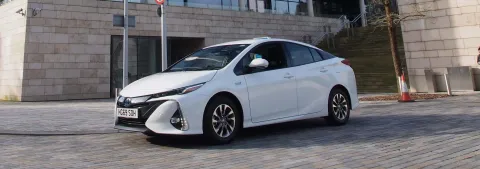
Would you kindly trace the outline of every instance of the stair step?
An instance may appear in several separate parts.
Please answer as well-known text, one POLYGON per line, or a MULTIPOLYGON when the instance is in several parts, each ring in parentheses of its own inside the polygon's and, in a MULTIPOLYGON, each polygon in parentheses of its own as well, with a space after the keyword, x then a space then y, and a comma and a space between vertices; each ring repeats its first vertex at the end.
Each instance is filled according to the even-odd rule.
MULTIPOLYGON (((373 92, 377 93, 384 92, 397 92, 397 88, 395 72, 391 55, 390 42, 387 29, 376 29, 372 27, 364 27, 360 28, 352 28, 354 32, 353 36, 348 36, 347 30, 340 31, 333 39, 336 48, 332 48, 332 41, 323 41, 317 45, 320 48, 336 56, 337 56, 349 59, 356 74, 358 91, 362 93, 366 93, 373 92)), ((398 48, 400 58, 402 58, 402 63, 405 63, 405 56, 401 29, 397 28, 395 34, 397 37, 397 50, 398 48)))

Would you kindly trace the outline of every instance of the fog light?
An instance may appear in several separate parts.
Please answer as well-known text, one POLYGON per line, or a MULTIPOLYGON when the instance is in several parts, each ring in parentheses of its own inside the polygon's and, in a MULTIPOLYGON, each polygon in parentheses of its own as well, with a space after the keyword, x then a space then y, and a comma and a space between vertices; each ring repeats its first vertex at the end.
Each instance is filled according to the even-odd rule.
POLYGON ((182 113, 180 109, 178 109, 171 118, 170 121, 170 122, 176 129, 184 131, 188 130, 188 123, 186 119, 184 118, 182 113))
POLYGON ((176 124, 181 122, 181 119, 180 118, 172 117, 170 121, 172 124, 176 124))

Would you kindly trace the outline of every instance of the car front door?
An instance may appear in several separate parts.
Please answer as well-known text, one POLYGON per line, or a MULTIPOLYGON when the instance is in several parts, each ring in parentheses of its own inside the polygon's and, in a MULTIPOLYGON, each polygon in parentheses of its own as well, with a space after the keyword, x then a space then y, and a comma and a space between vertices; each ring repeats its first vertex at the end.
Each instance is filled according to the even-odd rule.
POLYGON ((262 44, 253 49, 245 56, 239 64, 245 69, 244 75, 248 90, 251 114, 253 122, 261 122, 299 115, 298 114, 297 107, 297 97, 295 76, 293 73, 291 68, 289 68, 287 58, 282 44, 274 42, 262 44), (269 66, 265 69, 252 69, 247 67, 254 57, 261 57, 269 62, 269 66))
POLYGON ((329 76, 329 70, 325 66, 319 53, 309 47, 294 43, 286 43, 285 45, 287 50, 294 69, 293 70, 296 75, 298 103, 298 109, 299 115, 302 115, 316 113, 320 113, 327 106, 326 100, 330 92, 331 81, 334 81, 333 77, 329 76))

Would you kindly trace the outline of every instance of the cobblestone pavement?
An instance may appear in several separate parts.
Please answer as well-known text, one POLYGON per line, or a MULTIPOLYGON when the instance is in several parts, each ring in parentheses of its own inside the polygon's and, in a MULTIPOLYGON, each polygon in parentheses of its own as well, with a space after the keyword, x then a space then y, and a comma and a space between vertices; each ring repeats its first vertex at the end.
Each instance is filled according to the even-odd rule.
POLYGON ((39 135, 52 134, 81 134, 104 133, 113 133, 119 131, 112 128, 113 124, 113 115, 114 103, 112 99, 102 99, 100 100, 61 101, 53 102, 0 102, 0 134, 35 134, 39 135))
POLYGON ((480 95, 474 95, 404 104, 394 103, 372 103, 364 104, 352 114, 350 124, 339 127, 328 127, 322 119, 315 119, 256 128, 244 130, 237 140, 231 144, 220 146, 207 146, 198 136, 184 137, 165 136, 150 138, 138 133, 125 133, 72 136, 0 136, 0 168, 167 168, 317 168, 473 168, 480 168, 480 95))

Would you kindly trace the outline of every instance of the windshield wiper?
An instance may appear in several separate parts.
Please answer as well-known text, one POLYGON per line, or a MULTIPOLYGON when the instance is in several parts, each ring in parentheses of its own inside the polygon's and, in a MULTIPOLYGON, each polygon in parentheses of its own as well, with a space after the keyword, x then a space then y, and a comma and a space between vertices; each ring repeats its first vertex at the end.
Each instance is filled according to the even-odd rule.
POLYGON ((222 68, 220 67, 218 67, 210 65, 206 67, 186 67, 178 69, 172 69, 166 72, 172 72, 187 71, 196 71, 211 70, 218 70, 222 68))
POLYGON ((203 70, 218 70, 222 68, 220 67, 210 65, 208 65, 208 66, 203 68, 203 70))
POLYGON ((203 68, 199 67, 183 67, 185 68, 172 69, 167 72, 173 72, 188 71, 196 71, 203 70, 203 68))

